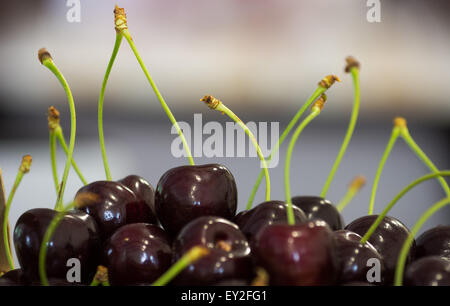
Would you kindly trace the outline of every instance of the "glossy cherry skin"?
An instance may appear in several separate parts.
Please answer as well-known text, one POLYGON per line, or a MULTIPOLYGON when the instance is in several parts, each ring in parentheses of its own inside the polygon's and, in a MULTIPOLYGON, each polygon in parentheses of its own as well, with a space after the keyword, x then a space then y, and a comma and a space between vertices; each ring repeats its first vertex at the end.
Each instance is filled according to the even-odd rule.
POLYGON ((302 224, 293 226, 287 225, 271 225, 264 228, 257 234, 254 247, 252 250, 255 254, 258 265, 262 267, 269 273, 270 285, 292 286, 303 285, 307 286, 322 285, 330 285, 335 283, 335 278, 338 271, 338 264, 336 258, 334 234, 324 221, 316 220, 302 224))
POLYGON ((411 263, 406 269, 404 277, 404 284, 408 286, 450 286, 450 261, 444 258, 437 256, 426 256, 428 257, 423 257, 411 263))
POLYGON ((174 261, 178 260, 180 257, 193 247, 199 245, 208 249, 210 253, 191 264, 180 273, 173 282, 176 285, 210 285, 222 281, 235 279, 250 280, 253 274, 253 268, 249 245, 245 236, 234 223, 219 217, 205 216, 192 221, 185 226, 180 232, 173 244, 174 256, 174 261))
MULTIPOLYGON (((280 201, 270 201, 268 202, 264 202, 249 210, 243 211, 236 215, 233 221, 237 224, 240 229, 246 236, 249 242, 252 242, 257 233, 263 228, 269 225, 276 224, 287 224, 287 203, 280 201)), ((297 207, 293 206, 295 222, 297 224, 301 224, 306 222, 307 218, 303 211, 297 207)))
POLYGON ((450 260, 450 226, 438 226, 428 230, 419 236, 416 240, 416 259, 427 256, 439 256, 444 257, 450 260))
POLYGON ((203 216, 216 216, 231 220, 235 215, 237 207, 237 188, 234 178, 229 170, 224 166, 217 164, 206 164, 208 165, 190 166, 182 166, 171 169, 164 174, 159 181, 156 188, 155 199, 155 203, 157 215, 164 229, 173 237, 179 232, 184 225, 197 218, 203 216))
MULTIPOLYGON (((384 274, 384 282, 388 284, 392 283, 399 254, 405 240, 406 240, 410 233, 409 229, 400 221, 390 216, 386 216, 372 235, 368 241, 372 244, 384 260, 385 273, 384 274)), ((364 216, 355 220, 345 227, 346 229, 355 232, 360 235, 363 236, 367 231, 376 219, 378 215, 371 215, 369 216, 364 216)), ((414 240, 407 259, 407 264, 413 260, 415 252, 415 242, 414 240)))
POLYGON ((149 285, 153 282, 171 266, 172 253, 168 235, 159 226, 143 223, 136 223, 123 226, 114 233, 108 241, 105 249, 106 265, 108 269, 108 275, 111 285, 149 285))
POLYGON ((153 224, 157 224, 158 222, 156 215, 155 209, 154 198, 154 190, 150 183, 143 178, 139 176, 135 175, 130 175, 120 180, 117 181, 122 184, 131 190, 141 202, 141 205, 145 204, 146 205, 137 207, 140 213, 144 214, 143 219, 147 220, 148 223, 153 224))
POLYGON ((343 229, 344 223, 341 215, 334 205, 329 201, 323 198, 316 196, 297 196, 292 198, 292 203, 296 206, 300 208, 305 213, 309 220, 323 220, 329 225, 332 230, 338 230, 343 229))
POLYGON ((83 204, 79 209, 93 217, 98 225, 101 235, 103 241, 110 237, 118 228, 127 224, 143 222, 149 223, 152 221, 148 213, 150 209, 143 201, 138 199, 132 191, 119 182, 109 181, 97 181, 82 187, 77 193, 75 197, 75 201, 82 198, 83 204), (85 194, 93 195, 86 199, 85 194))
POLYGON ((360 243, 361 236, 353 232, 346 230, 340 230, 334 232, 336 243, 336 251, 339 264, 339 271, 338 283, 342 284, 347 283, 353 283, 364 282, 368 283, 367 276, 368 271, 373 268, 373 264, 368 265, 368 261, 372 259, 377 259, 380 264, 380 282, 374 284, 382 285, 382 277, 384 273, 384 262, 382 257, 372 245, 368 242, 364 243, 365 244, 360 243))
POLYGON ((0 286, 24 286, 28 284, 23 273, 22 269, 15 269, 7 272, 0 277, 0 286))
MULTIPOLYGON (((67 267, 67 261, 72 258, 77 258, 80 262, 82 282, 89 282, 95 274, 99 261, 99 253, 101 249, 101 243, 97 226, 92 217, 80 211, 69 211, 62 219, 55 231, 48 245, 46 260, 46 270, 48 278, 59 278, 65 280, 69 267, 67 267)), ((40 247, 45 233, 52 220, 58 213, 54 210, 43 208, 37 208, 28 211, 21 215, 16 224, 14 231, 14 242, 17 256, 25 277, 31 281, 39 279, 38 268, 38 263, 40 247)))

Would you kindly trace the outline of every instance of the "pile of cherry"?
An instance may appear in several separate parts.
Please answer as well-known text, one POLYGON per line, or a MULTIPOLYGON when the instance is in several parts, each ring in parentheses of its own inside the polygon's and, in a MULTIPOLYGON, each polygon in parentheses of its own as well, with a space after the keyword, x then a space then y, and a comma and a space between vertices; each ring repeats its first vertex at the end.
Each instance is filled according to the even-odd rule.
MULTIPOLYGON (((410 232, 402 222, 392 217, 385 217, 367 243, 360 243, 360 239, 374 222, 376 215, 360 217, 344 227, 341 215, 332 203, 317 196, 298 196, 293 198, 296 225, 288 225, 286 221, 287 204, 281 201, 264 202, 251 209, 237 214, 237 188, 232 174, 225 166, 217 164, 184 166, 171 169, 162 176, 155 189, 144 179, 133 174, 119 181, 97 181, 80 188, 74 200, 86 194, 98 195, 83 201, 93 201, 67 213, 56 229, 48 245, 46 261, 46 271, 51 285, 71 285, 66 281, 67 259, 74 258, 80 259, 82 271, 82 284, 89 284, 99 265, 107 266, 110 285, 150 285, 178 259, 194 246, 200 245, 208 249, 209 254, 190 264, 172 281, 172 285, 250 285, 259 266, 267 272, 270 285, 391 285, 399 252, 410 232), (379 259, 381 274, 380 282, 368 283, 367 276, 369 259, 379 259)), ((406 285, 450 285, 450 226, 438 226, 427 231, 415 241, 408 257, 404 281, 406 285)), ((45 231, 57 212, 51 209, 37 208, 25 212, 18 220, 14 230, 14 243, 21 268, 6 273, 0 280, 2 285, 39 285, 38 260, 40 247, 45 231)))

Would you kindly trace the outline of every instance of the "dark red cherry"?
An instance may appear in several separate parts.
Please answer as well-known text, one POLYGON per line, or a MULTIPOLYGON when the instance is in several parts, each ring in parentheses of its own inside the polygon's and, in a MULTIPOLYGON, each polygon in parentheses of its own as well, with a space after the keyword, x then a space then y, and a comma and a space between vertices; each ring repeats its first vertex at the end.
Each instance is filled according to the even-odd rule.
MULTIPOLYGON (((89 282, 95 274, 99 261, 99 254, 101 247, 101 243, 97 226, 92 217, 80 211, 71 211, 66 214, 61 221, 55 231, 48 245, 46 261, 46 270, 48 278, 57 278, 65 280, 68 270, 71 266, 67 267, 67 261, 72 258, 77 258, 80 262, 82 282, 89 282)), ((21 215, 16 224, 14 231, 14 242, 17 256, 21 267, 26 278, 32 280, 39 279, 38 268, 39 253, 42 240, 47 229, 52 220, 58 213, 54 210, 43 208, 37 208, 28 211, 21 215)))
POLYGON ((190 249, 195 246, 202 246, 207 248, 211 253, 201 258, 183 270, 172 283, 178 285, 210 285, 222 281, 234 279, 250 280, 253 274, 253 269, 249 245, 244 235, 235 224, 222 218, 209 216, 205 216, 192 221, 182 229, 174 242, 174 260, 177 260, 190 249))
POLYGON ((153 224, 157 224, 158 222, 156 216, 154 201, 154 190, 150 183, 143 178, 139 176, 135 175, 130 175, 118 181, 131 190, 141 202, 141 206, 137 206, 137 210, 144 215, 143 219, 147 220, 148 223, 153 224))
POLYGON ((339 264, 338 283, 343 284, 345 283, 368 282, 367 273, 372 269, 373 263, 368 260, 378 259, 380 281, 378 282, 374 281, 375 284, 381 284, 384 271, 384 264, 382 256, 377 251, 369 242, 363 243, 365 244, 360 243, 361 236, 353 232, 346 230, 340 230, 334 232, 336 240, 336 251, 339 264))
POLYGON ((420 235, 416 240, 416 258, 419 258, 427 256, 439 256, 444 257, 450 260, 450 226, 438 226, 433 228, 432 228, 420 235))
POLYGON ((0 277, 0 286, 24 286, 28 284, 24 275, 22 269, 15 269, 7 272, 0 277))
MULTIPOLYGON (((280 201, 270 201, 268 202, 264 202, 251 209, 239 213, 233 220, 239 227, 241 231, 245 234, 250 243, 259 231, 266 226, 274 224, 287 224, 287 203, 280 201)), ((295 220, 296 224, 301 224, 306 222, 307 218, 303 211, 297 207, 293 206, 295 220)))
POLYGON ((271 285, 310 285, 329 285, 334 284, 338 268, 336 257, 334 235, 328 225, 324 221, 316 220, 302 224, 293 226, 280 224, 276 225, 267 226, 260 231, 255 238, 255 246, 252 250, 255 254, 258 265, 262 266, 269 274, 271 285))
POLYGON ((171 169, 164 174, 159 181, 156 188, 155 199, 155 203, 157 215, 164 229, 173 237, 179 232, 184 225, 197 218, 203 216, 215 216, 224 218, 230 220, 235 216, 237 205, 237 190, 234 178, 229 170, 224 166, 217 164, 208 164, 197 166, 183 166, 171 169))
POLYGON ((117 229, 124 225, 129 224, 143 222, 151 222, 147 213, 149 209, 147 205, 137 198, 135 194, 121 183, 112 181, 97 181, 81 187, 76 194, 75 199, 82 199, 83 205, 80 210, 85 212, 94 218, 98 225, 101 235, 103 241, 110 237, 117 229), (93 195, 86 197, 86 194, 93 195))
POLYGON ((292 203, 299 208, 304 211, 309 220, 323 220, 329 225, 332 230, 338 230, 343 229, 344 223, 341 215, 334 205, 329 201, 323 198, 316 196, 297 196, 292 198, 292 203))
MULTIPOLYGON (((392 283, 399 254, 403 244, 409 235, 410 233, 409 229, 400 221, 392 217, 386 216, 377 228, 368 241, 372 244, 384 260, 385 273, 384 274, 384 282, 388 284, 392 283)), ((353 222, 346 226, 346 229, 355 232, 360 235, 363 236, 371 226, 376 219, 378 215, 372 215, 368 216, 364 216, 353 221, 353 222)), ((415 251, 415 241, 414 241, 407 259, 407 263, 411 262, 414 257, 415 251)))
POLYGON ((172 255, 171 248, 168 236, 162 229, 155 225, 140 223, 136 223, 123 226, 115 232, 107 242, 105 250, 105 260, 108 270, 108 275, 111 285, 149 285, 152 283, 170 267, 172 255))
POLYGON ((450 286, 450 261, 444 258, 437 256, 426 256, 428 257, 423 257, 411 263, 406 269, 404 277, 404 284, 408 286, 450 286))

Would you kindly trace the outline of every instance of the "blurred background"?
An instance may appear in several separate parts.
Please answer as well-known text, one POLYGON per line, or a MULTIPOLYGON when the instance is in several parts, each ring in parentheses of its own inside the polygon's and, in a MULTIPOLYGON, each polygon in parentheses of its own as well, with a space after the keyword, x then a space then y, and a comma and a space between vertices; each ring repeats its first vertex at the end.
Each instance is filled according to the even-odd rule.
MULTIPOLYGON (((176 1, 172 0, 81 1, 80 22, 69 22, 66 15, 71 8, 62 0, 4 1, 0 24, 0 160, 7 194, 11 188, 22 155, 30 153, 34 161, 31 172, 24 178, 13 204, 10 220, 13 226, 21 213, 32 207, 52 207, 56 198, 52 183, 46 114, 47 108, 53 105, 62 112, 61 123, 68 139, 70 128, 70 117, 64 92, 54 77, 37 59, 37 49, 46 46, 70 84, 75 98, 78 122, 75 158, 85 176, 91 181, 104 179, 97 129, 97 102, 101 84, 114 42, 113 8, 116 3, 126 9, 130 31, 145 63, 177 119, 192 124, 194 112, 203 114, 203 122, 218 121, 224 126, 228 118, 206 108, 199 100, 204 94, 212 94, 222 100, 246 122, 279 122, 281 132, 324 75, 333 73, 343 80, 327 92, 328 101, 323 113, 303 133, 295 149, 291 173, 293 194, 319 194, 344 137, 353 101, 352 78, 343 71, 346 56, 353 55, 361 62, 361 112, 354 137, 327 196, 335 204, 343 196, 351 179, 360 173, 368 178, 367 186, 344 211, 345 222, 367 213, 370 191, 377 166, 389 137, 394 115, 406 116, 412 136, 440 169, 449 169, 450 63, 450 1, 381 0, 381 22, 367 22, 368 1, 340 0, 291 1, 283 0, 176 1)), ((170 146, 176 136, 170 133, 171 126, 129 47, 124 39, 111 75, 105 97, 105 130, 107 150, 113 177, 117 179, 133 173, 145 177, 155 186, 160 176, 169 168, 188 163, 185 159, 172 157, 170 146)), ((419 176, 429 172, 400 139, 395 147, 383 171, 374 211, 379 212, 400 189, 419 176)), ((427 207, 445 195, 437 181, 428 181, 405 196, 391 214, 411 226, 427 207)), ((238 185, 240 210, 244 207, 259 170, 257 158, 199 158, 196 163, 221 162, 232 170, 238 185)), ((286 145, 282 147, 279 167, 271 170, 274 199, 283 199, 283 165, 286 145)), ((81 185, 75 173, 71 172, 65 199, 69 201, 81 185)), ((426 225, 448 224, 450 209, 446 207, 426 225)), ((64 165, 64 155, 60 150, 58 164, 61 176, 64 165)), ((256 203, 264 200, 264 184, 262 184, 256 203)))

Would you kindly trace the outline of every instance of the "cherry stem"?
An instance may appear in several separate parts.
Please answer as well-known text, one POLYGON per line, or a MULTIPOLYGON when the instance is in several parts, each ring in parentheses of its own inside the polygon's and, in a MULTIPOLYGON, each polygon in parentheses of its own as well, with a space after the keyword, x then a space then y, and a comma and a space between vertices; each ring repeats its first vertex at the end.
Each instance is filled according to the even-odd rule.
POLYGON ((40 62, 46 67, 54 74, 61 84, 66 94, 68 101, 70 109, 71 119, 71 130, 68 153, 65 168, 63 173, 63 177, 61 182, 55 207, 56 210, 63 208, 63 198, 68 176, 72 161, 74 148, 75 144, 76 128, 76 115, 75 106, 72 93, 68 84, 66 80, 53 61, 52 57, 46 49, 40 49, 38 55, 40 62))
POLYGON ((100 265, 97 267, 97 271, 92 281, 89 286, 96 286, 100 285, 105 286, 110 286, 108 279, 108 271, 106 267, 100 265))
POLYGON ((51 130, 50 129, 49 133, 50 155, 51 159, 52 170, 52 174, 56 192, 56 194, 58 194, 59 188, 59 183, 57 170, 56 155, 56 135, 55 131, 51 130))
POLYGON ((138 62, 157 97, 166 114, 177 131, 182 142, 188 158, 190 165, 194 165, 195 164, 188 144, 183 133, 170 109, 162 96, 156 85, 150 75, 148 70, 145 65, 138 51, 128 30, 126 15, 124 9, 116 6, 115 11, 115 19, 116 31, 120 32, 120 34, 124 36, 131 48, 138 62))
POLYGON ((400 199, 410 190, 419 184, 425 181, 438 177, 446 176, 450 176, 450 171, 442 171, 425 175, 415 180, 408 185, 400 191, 384 209, 380 215, 376 219, 374 222, 361 239, 360 243, 364 243, 368 241, 372 235, 384 218, 400 199))
POLYGON ((377 170, 372 187, 371 195, 370 198, 368 215, 372 215, 373 214, 374 206, 375 199, 379 181, 386 161, 400 133, 400 129, 398 126, 394 126, 389 140, 381 159, 379 164, 377 170))
POLYGON ((400 252, 397 263, 395 272, 394 283, 395 286, 401 286, 403 282, 403 275, 405 267, 407 257, 412 244, 413 244, 414 238, 429 218, 439 210, 450 203, 450 196, 439 201, 434 204, 424 212, 415 224, 412 229, 409 235, 405 241, 400 252))
MULTIPOLYGON (((337 171, 351 139, 355 128, 358 117, 360 106, 360 93, 359 70, 359 63, 357 65, 345 70, 351 73, 353 79, 354 87, 354 99, 353 108, 349 123, 346 134, 343 141, 338 154, 330 172, 321 192, 320 197, 325 198, 328 192, 331 183, 337 171)), ((351 58, 347 58, 347 62, 351 65, 351 58)))
POLYGON ((220 100, 211 96, 204 96, 200 101, 204 101, 206 105, 212 109, 226 114, 230 118, 238 124, 245 132, 251 141, 257 152, 257 154, 261 162, 263 169, 265 177, 266 185, 266 201, 270 201, 271 195, 271 189, 270 178, 266 160, 260 147, 254 135, 251 131, 241 119, 233 112, 220 100))
POLYGON ((290 188, 290 166, 292 153, 297 140, 303 130, 313 119, 319 115, 326 100, 325 94, 322 94, 320 98, 314 103, 310 113, 299 125, 296 129, 291 139, 287 149, 286 156, 284 172, 284 181, 286 202, 288 203, 287 212, 287 220, 289 225, 294 225, 295 223, 294 213, 292 205, 291 193, 290 188))
POLYGON ((170 282, 176 276, 184 269, 189 265, 201 258, 209 254, 209 250, 207 248, 200 246, 195 246, 186 253, 151 285, 154 286, 163 286, 170 282))
MULTIPOLYGON (((400 136, 403 138, 410 148, 416 155, 429 169, 431 171, 435 173, 439 171, 437 168, 424 152, 421 149, 414 140, 410 134, 408 129, 406 125, 402 126, 400 132, 400 136)), ((448 197, 450 197, 450 190, 449 186, 445 180, 441 177, 437 177, 448 197)))
POLYGON ((351 202, 354 197, 361 189, 365 184, 366 180, 365 177, 361 176, 357 176, 352 180, 346 193, 344 196, 337 205, 336 207, 339 212, 343 212, 341 211, 351 202))
POLYGON ((123 38, 122 34, 118 31, 116 31, 116 37, 114 46, 103 80, 98 102, 98 125, 99 139, 101 150, 104 167, 107 180, 112 180, 108 162, 107 157, 105 146, 103 124, 103 109, 105 92, 110 73, 116 57, 121 44, 123 38))
POLYGON ((32 159, 30 155, 24 155, 23 158, 13 185, 8 197, 5 208, 3 219, 3 236, 4 246, 6 254, 7 260, 11 270, 15 269, 14 268, 14 264, 13 260, 11 247, 9 243, 10 241, 8 225, 9 213, 12 202, 17 189, 19 186, 24 174, 28 173, 31 167, 32 159))

